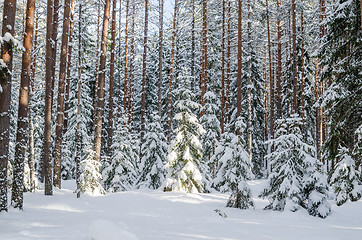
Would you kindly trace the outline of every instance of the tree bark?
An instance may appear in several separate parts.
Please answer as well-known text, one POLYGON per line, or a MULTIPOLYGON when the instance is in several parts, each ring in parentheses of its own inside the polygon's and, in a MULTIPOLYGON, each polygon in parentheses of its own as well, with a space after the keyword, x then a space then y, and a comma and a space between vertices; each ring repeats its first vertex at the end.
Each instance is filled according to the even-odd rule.
POLYGON ((78 40, 78 79, 77 106, 77 126, 76 147, 76 182, 77 190, 76 188, 77 198, 80 198, 80 189, 81 181, 80 177, 81 173, 80 167, 81 157, 81 149, 82 145, 81 140, 81 100, 82 68, 82 41, 81 37, 82 33, 82 4, 80 1, 79 6, 79 11, 78 40))
MULTIPOLYGON (((269 77, 270 87, 269 85, 270 91, 270 138, 273 139, 274 139, 274 81, 272 67, 271 45, 270 34, 270 28, 269 13, 268 0, 266 0, 266 7, 267 27, 268 41, 268 45, 269 73, 269 77)), ((272 145, 272 149, 273 151, 273 147, 272 145)))
MULTIPOLYGON (((202 59, 201 66, 202 70, 201 71, 201 99, 200 97, 201 103, 201 107, 205 106, 205 101, 204 96, 207 90, 207 70, 208 66, 207 45, 207 0, 203 0, 202 3, 203 3, 202 8, 202 39, 201 43, 202 55, 201 61, 202 59)), ((204 114, 204 110, 200 112, 200 117, 204 114)))
POLYGON ((293 64, 293 75, 292 79, 293 83, 292 82, 293 88, 293 97, 292 112, 294 113, 298 113, 298 100, 297 95, 298 97, 297 90, 298 86, 297 79, 297 62, 296 35, 296 7, 295 0, 292 0, 292 35, 293 55, 293 61, 292 66, 293 64))
MULTIPOLYGON (((281 56, 282 58, 281 34, 281 20, 279 15, 278 13, 277 26, 277 84, 276 82, 277 88, 277 99, 276 103, 277 107, 277 119, 280 119, 282 116, 282 108, 281 104, 282 100, 281 78, 282 65, 281 56)), ((281 4, 280 0, 277 0, 277 12, 279 13, 281 4)))
POLYGON ((161 119, 162 111, 161 113, 162 107, 162 88, 161 90, 162 84, 162 76, 163 76, 162 72, 163 66, 162 67, 163 55, 163 14, 164 0, 159 0, 159 56, 158 75, 158 114, 160 117, 160 121, 161 119))
POLYGON ((71 10, 69 32, 69 40, 67 58, 67 67, 66 84, 65 95, 64 116, 64 124, 63 131, 64 135, 67 132, 68 128, 68 124, 69 118, 68 120, 69 113, 70 93, 71 73, 72 53, 73 48, 72 47, 73 38, 74 18, 74 0, 71 0, 71 10))
POLYGON ((229 113, 230 99, 230 87, 231 67, 231 2, 232 1, 228 0, 227 15, 227 44, 226 71, 226 94, 225 113, 226 117, 225 118, 225 123, 226 125, 229 121, 229 117, 230 117, 229 113))
POLYGON ((30 188, 32 192, 35 190, 35 170, 34 149, 34 130, 32 114, 32 101, 34 91, 35 81, 36 61, 37 55, 36 51, 35 53, 33 52, 37 50, 38 38, 38 32, 39 14, 37 10, 36 14, 34 40, 32 59, 31 71, 32 71, 30 83, 29 102, 28 110, 29 126, 29 155, 28 160, 30 171, 30 188))
POLYGON ((24 176, 24 163, 28 140, 28 114, 29 92, 29 85, 31 72, 32 44, 34 28, 35 4, 35 0, 28 0, 26 8, 26 19, 23 43, 25 50, 22 55, 22 69, 20 86, 19 93, 18 118, 17 125, 15 156, 13 170, 12 200, 11 204, 14 208, 23 209, 24 176))
POLYGON ((128 54, 129 48, 128 44, 129 40, 129 1, 131 0, 127 0, 126 3, 126 18, 125 37, 125 58, 124 83, 124 113, 128 118, 128 64, 129 52, 128 54))
POLYGON ((116 10, 117 0, 113 0, 112 12, 111 33, 111 51, 110 68, 110 72, 109 93, 109 102, 108 123, 108 142, 107 140, 108 146, 108 154, 110 157, 112 153, 113 135, 113 112, 114 84, 115 62, 115 53, 116 31, 116 10))
MULTIPOLYGON (((4 68, 0 67, 0 137, 0 211, 7 211, 7 170, 9 158, 9 140, 10 120, 10 116, 9 109, 10 111, 11 91, 11 74, 12 70, 13 50, 11 42, 4 42, 1 47, 1 56, 0 61, 7 66, 4 68)), ((16 9, 16 0, 4 0, 3 15, 2 37, 7 33, 9 33, 13 36, 15 32, 14 29, 16 9)))
POLYGON ((128 107, 129 115, 128 122, 130 127, 129 130, 131 131, 133 130, 133 126, 134 102, 134 87, 135 67, 135 17, 135 0, 133 0, 132 3, 132 15, 131 36, 130 40, 131 44, 130 55, 130 76, 129 81, 128 102, 128 107))
POLYGON ((177 8, 178 2, 178 0, 175 0, 174 5, 173 27, 172 30, 171 50, 171 56, 170 75, 169 87, 168 100, 168 142, 170 142, 171 133, 172 113, 172 92, 173 74, 174 62, 175 52, 175 48, 176 28, 177 14, 178 6, 177 8))
POLYGON ((221 48, 222 53, 221 66, 222 70, 221 75, 221 115, 220 121, 221 125, 221 133, 224 133, 224 129, 225 113, 225 0, 222 0, 222 50, 221 48))
POLYGON ((251 78, 251 70, 252 72, 251 63, 252 65, 251 59, 252 61, 251 54, 251 48, 252 50, 251 41, 252 41, 251 36, 251 22, 252 12, 250 0, 247 1, 248 13, 248 25, 247 23, 248 32, 247 30, 248 36, 247 35, 248 39, 247 45, 249 54, 247 63, 248 65, 248 74, 247 79, 248 85, 247 89, 248 99, 248 122, 247 126, 248 142, 248 147, 249 159, 251 163, 252 161, 252 143, 253 139, 252 130, 252 100, 251 83, 252 85, 251 78))
POLYGON ((65 0, 64 3, 63 28, 60 59, 59 74, 58 92, 57 105, 56 130, 55 144, 54 151, 54 164, 53 183, 54 187, 61 188, 61 159, 63 140, 63 134, 64 112, 64 103, 65 81, 66 74, 67 56, 68 45, 69 35, 69 29, 71 4, 71 0, 65 0))
POLYGON ((110 0, 106 0, 105 3, 104 9, 103 26, 101 42, 101 47, 100 62, 99 69, 98 84, 97 99, 96 103, 97 103, 95 111, 96 112, 95 117, 95 126, 94 149, 94 160, 100 162, 101 151, 102 135, 103 114, 104 110, 105 100, 105 93, 104 89, 105 83, 105 72, 106 58, 107 46, 108 28, 109 24, 110 6, 110 0))
POLYGON ((143 54, 143 72, 142 81, 141 110, 141 143, 145 142, 144 141, 145 127, 145 121, 146 101, 146 89, 147 81, 146 77, 147 63, 147 44, 148 24, 148 0, 145 0, 145 5, 144 34, 144 40, 143 45, 144 49, 143 54))
POLYGON ((305 95, 304 91, 305 85, 304 87, 305 81, 305 56, 304 37, 304 9, 303 0, 302 0, 301 17, 301 66, 301 76, 302 80, 301 93, 301 100, 302 110, 301 108, 302 113, 301 113, 303 125, 302 123, 302 129, 303 139, 305 140, 306 135, 305 130, 305 95))
MULTIPOLYGON (((242 0, 238 0, 238 44, 237 49, 238 47, 237 53, 238 51, 237 64, 237 111, 237 117, 240 117, 241 115, 241 87, 242 67, 242 0)), ((239 133, 237 134, 242 134, 240 133, 239 133)))
POLYGON ((44 176, 45 188, 44 195, 53 195, 52 182, 52 177, 51 154, 51 126, 52 102, 53 94, 52 96, 53 88, 53 69, 54 63, 53 52, 53 48, 55 48, 53 36, 54 36, 53 31, 57 31, 54 27, 53 16, 54 15, 53 8, 55 8, 53 0, 47 0, 47 22, 46 45, 46 57, 45 90, 45 109, 44 132, 43 160, 44 170, 44 176))

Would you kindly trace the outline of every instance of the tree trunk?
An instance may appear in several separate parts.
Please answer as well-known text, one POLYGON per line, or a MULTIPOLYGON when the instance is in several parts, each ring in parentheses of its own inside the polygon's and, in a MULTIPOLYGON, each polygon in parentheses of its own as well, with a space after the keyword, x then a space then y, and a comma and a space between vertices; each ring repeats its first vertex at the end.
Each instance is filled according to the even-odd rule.
MULTIPOLYGON (((282 116, 282 105, 281 107, 282 101, 282 96, 281 79, 282 63, 281 59, 282 55, 281 36, 281 20, 279 15, 278 13, 277 26, 277 84, 276 82, 277 88, 277 99, 276 103, 277 107, 277 119, 280 119, 282 116)), ((280 0, 277 0, 277 11, 279 14, 280 10, 280 6, 281 4, 280 0)))
POLYGON ((168 142, 170 142, 171 133, 172 113, 172 93, 173 73, 174 63, 175 51, 175 47, 176 29, 176 25, 178 6, 177 8, 178 2, 178 0, 175 0, 174 5, 173 27, 172 29, 171 56, 170 75, 169 87, 168 100, 168 142))
POLYGON ((81 157, 81 149, 82 145, 81 138, 81 89, 82 79, 81 81, 82 73, 82 42, 81 38, 82 32, 82 4, 80 1, 79 6, 79 11, 78 40, 78 80, 77 107, 77 127, 76 148, 76 188, 77 198, 80 198, 80 186, 81 181, 80 177, 81 173, 80 167, 81 157))
MULTIPOLYGON (((237 117, 240 117, 241 115, 241 87, 242 67, 242 0, 238 0, 238 44, 237 49, 238 47, 237 68, 238 68, 237 73, 237 117)), ((240 134, 242 133, 237 133, 240 134)))
POLYGON ((220 121, 221 125, 221 133, 224 133, 224 129, 225 111, 225 0, 222 0, 222 50, 221 48, 222 53, 221 66, 222 69, 221 76, 221 117, 220 121))
POLYGON ((74 23, 74 9, 75 5, 74 4, 74 0, 71 0, 71 9, 70 22, 68 51, 67 62, 67 67, 66 84, 65 95, 64 116, 64 124, 63 131, 64 135, 67 132, 68 128, 68 124, 69 118, 68 120, 69 113, 70 93, 71 72, 72 54, 73 31, 74 23))
POLYGON ((122 80, 121 73, 121 59, 122 55, 121 48, 121 32, 122 20, 121 16, 122 4, 122 0, 119 0, 119 10, 118 26, 119 32, 118 37, 119 35, 118 44, 118 80, 119 92, 118 97, 117 118, 120 119, 121 119, 122 113, 121 102, 122 104, 121 86, 121 78, 122 80))
POLYGON ((53 16, 54 15, 53 8, 55 8, 53 0, 47 0, 47 20, 46 47, 46 59, 45 66, 46 64, 45 83, 45 109, 44 132, 43 160, 44 170, 44 176, 45 188, 44 195, 53 195, 52 182, 51 147, 51 140, 52 142, 51 134, 52 102, 53 94, 52 96, 53 88, 53 69, 54 63, 53 52, 53 48, 55 48, 53 36, 54 36, 53 31, 57 31, 54 27, 53 16))
MULTIPOLYGON (((271 45, 270 36, 269 11, 268 4, 268 0, 266 0, 266 7, 267 27, 268 41, 268 45, 269 73, 269 77, 270 87, 269 85, 270 93, 270 138, 273 139, 274 139, 274 81, 272 67, 271 45)), ((272 152, 273 150, 273 145, 272 147, 272 152)))
POLYGON ((144 49, 143 54, 143 72, 142 81, 141 110, 141 143, 145 142, 144 141, 145 127, 145 121, 146 101, 146 87, 147 81, 146 77, 147 63, 147 44, 148 24, 148 0, 145 0, 145 5, 144 34, 144 41, 143 45, 144 49))
POLYGON ((293 96, 292 113, 298 113, 298 102, 297 95, 298 97, 297 90, 298 86, 297 79, 297 54, 296 43, 297 45, 296 38, 296 7, 295 0, 292 0, 292 33, 293 61, 292 65, 293 67, 293 75, 292 79, 293 91, 293 96))
POLYGON ((304 9, 303 0, 302 0, 301 17, 301 66, 301 72, 302 83, 301 90, 301 106, 302 104, 301 115, 303 124, 302 125, 302 129, 303 139, 305 140, 306 135, 305 130, 305 95, 304 91, 305 77, 305 58, 304 37, 304 9))
POLYGON ((252 111, 252 100, 251 83, 252 85, 251 78, 251 70, 252 72, 251 63, 251 48, 252 50, 251 41, 252 41, 251 36, 251 18, 252 12, 250 0, 248 0, 247 4, 248 10, 248 25, 247 23, 248 32, 247 30, 248 36, 248 46, 247 44, 249 54, 247 63, 248 65, 248 74, 247 79, 248 85, 247 89, 248 99, 248 122, 247 126, 248 142, 248 147, 249 159, 251 163, 252 161, 252 111))
MULTIPOLYGON (((9 141, 10 119, 10 113, 9 115, 11 96, 11 83, 12 61, 13 57, 12 42, 4 42, 1 47, 1 56, 0 60, 2 64, 6 64, 6 68, 2 67, 0 70, 0 135, 0 211, 7 211, 7 170, 9 158, 9 141)), ((5 36, 6 33, 10 33, 13 37, 15 31, 14 30, 15 19, 16 9, 16 0, 5 0, 4 3, 3 13, 3 17, 2 36, 5 36)))
POLYGON ((36 15, 36 20, 35 27, 33 51, 32 58, 31 62, 32 62, 31 68, 32 71, 30 83, 29 102, 28 110, 29 126, 29 155, 28 160, 30 171, 30 187, 31 191, 35 191, 35 170, 34 149, 34 130, 32 114, 32 106, 31 102, 33 95, 34 92, 35 80, 36 62, 37 54, 33 52, 37 50, 38 38, 38 30, 39 14, 37 10, 36 15))
POLYGON ((164 0, 159 0, 159 53, 158 78, 158 113, 161 121, 161 117, 162 113, 161 114, 162 106, 162 88, 161 90, 162 84, 162 72, 163 66, 162 68, 163 54, 163 14, 164 0))
POLYGON ((64 103, 65 81, 66 73, 67 55, 69 35, 70 12, 71 8, 70 3, 72 2, 69 0, 65 0, 64 3, 63 28, 60 59, 59 74, 58 92, 57 105, 56 130, 55 144, 54 151, 54 164, 53 183, 54 187, 61 188, 61 159, 63 140, 63 132, 64 110, 64 103))
POLYGON ((15 156, 13 170, 12 200, 11 204, 14 208, 23 209, 24 176, 24 161, 27 148, 28 135, 28 114, 29 92, 29 86, 31 71, 32 42, 33 38, 34 26, 35 4, 35 0, 28 0, 26 8, 26 19, 23 43, 25 50, 22 55, 22 69, 20 86, 19 93, 18 118, 17 125, 15 156))
POLYGON ((114 84, 115 62, 115 52, 116 30, 116 10, 117 0, 113 0, 112 14, 111 31, 111 51, 110 68, 110 72, 109 93, 109 102, 108 123, 108 148, 108 154, 110 157, 112 153, 113 135, 113 108, 114 88, 114 84))
POLYGON ((191 74, 192 78, 191 91, 194 91, 195 79, 195 0, 192 0, 191 2, 192 8, 192 12, 191 35, 191 74))
POLYGON ((133 123, 134 105, 134 88, 135 68, 135 18, 135 0, 133 0, 132 3, 132 18, 131 33, 131 37, 130 42, 131 40, 130 59, 130 75, 129 84, 128 99, 128 103, 129 117, 128 122, 130 127, 130 131, 132 131, 133 127, 133 123))
POLYGON ((128 47, 129 35, 129 30, 128 32, 129 24, 129 1, 131 0, 127 0, 126 5, 126 18, 125 37, 125 65, 124 76, 125 74, 124 81, 124 113, 128 118, 128 109, 127 111, 128 105, 128 64, 129 52, 128 54, 129 45, 128 47))
MULTIPOLYGON (((202 56, 201 69, 202 67, 201 74, 201 107, 205 106, 205 101, 204 96, 207 90, 207 70, 208 66, 207 45, 207 0, 203 0, 202 13, 202 43, 201 41, 202 56)), ((200 116, 204 115, 204 111, 200 111, 200 116)))
POLYGON ((101 2, 98 2, 97 5, 97 39, 96 48, 97 46, 96 55, 96 59, 97 57, 96 64, 95 82, 94 85, 94 124, 94 129, 95 129, 96 122, 95 124, 96 117, 97 99, 98 87, 99 69, 100 50, 100 42, 101 40, 99 36, 100 34, 101 8, 100 6, 101 2))
POLYGON ((226 125, 229 121, 229 117, 230 95, 230 86, 231 66, 231 2, 232 1, 228 0, 227 15, 227 44, 226 71, 226 94, 225 113, 226 117, 225 118, 225 123, 226 125))
POLYGON ((109 24, 110 6, 110 0, 106 0, 105 3, 104 9, 103 26, 101 42, 101 49, 100 60, 98 80, 97 103, 95 111, 96 112, 95 117, 95 126, 94 149, 94 160, 100 162, 101 151, 102 135, 103 114, 104 110, 105 100, 105 93, 104 89, 105 83, 105 72, 106 58, 107 46, 108 28, 109 24))

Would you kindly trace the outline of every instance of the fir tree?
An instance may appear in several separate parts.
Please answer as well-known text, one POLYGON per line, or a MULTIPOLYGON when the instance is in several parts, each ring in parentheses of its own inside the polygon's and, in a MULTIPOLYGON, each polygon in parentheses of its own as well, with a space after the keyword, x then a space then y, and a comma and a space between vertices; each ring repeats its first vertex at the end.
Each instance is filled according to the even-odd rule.
POLYGON ((362 175, 360 171, 356 168, 356 164, 354 160, 346 147, 340 147, 338 151, 337 160, 338 162, 331 177, 330 182, 336 195, 336 200, 337 206, 343 205, 347 200, 356 201, 360 199, 362 195, 362 175))
POLYGON ((202 145, 200 141, 201 136, 205 131, 194 113, 192 112, 200 106, 194 100, 194 95, 190 90, 190 80, 191 78, 185 69, 183 76, 179 76, 178 80, 180 83, 179 87, 176 91, 177 99, 176 106, 177 112, 174 119, 177 123, 177 128, 175 131, 176 136, 172 143, 171 150, 168 157, 168 162, 166 165, 168 172, 166 180, 163 185, 165 191, 203 192, 204 188, 203 179, 200 170, 202 167, 202 145))
POLYGON ((306 208, 311 215, 318 216, 324 218, 330 213, 330 206, 326 199, 327 189, 326 178, 324 174, 318 172, 319 165, 318 160, 314 157, 315 153, 315 148, 307 143, 303 142, 303 136, 301 132, 302 119, 295 114, 289 118, 277 120, 278 129, 276 133, 276 138, 267 142, 273 144, 275 148, 274 152, 270 153, 266 157, 269 161, 273 170, 268 179, 268 185, 263 191, 261 197, 268 197, 270 204, 264 208, 267 209, 282 211, 286 208, 290 210, 295 211, 302 207, 306 208))
MULTIPOLYGON (((213 186, 223 192, 227 192, 231 191, 232 193, 227 203, 227 207, 231 207, 243 209, 246 209, 254 207, 250 187, 246 181, 255 178, 251 171, 252 165, 250 161, 249 156, 245 148, 245 141, 240 135, 236 135, 230 132, 225 132, 222 136, 219 147, 216 150, 212 160, 217 162, 217 173, 213 183, 213 186)), ((240 116, 235 123, 235 130, 242 132, 245 128, 245 123, 240 116)))
POLYGON ((139 168, 140 170, 140 176, 138 180, 138 185, 147 187, 153 189, 158 189, 164 181, 165 177, 164 165, 166 164, 167 153, 168 149, 167 140, 162 131, 160 124, 160 119, 157 113, 153 113, 152 121, 147 124, 147 129, 146 133, 144 137, 145 141, 141 146, 141 150, 143 154, 139 168))
POLYGON ((93 148, 90 146, 87 151, 88 155, 87 155, 86 159, 80 162, 81 167, 80 184, 80 191, 83 193, 93 195, 103 195, 105 194, 105 190, 103 188, 100 183, 101 176, 100 171, 100 165, 101 165, 99 161, 94 160, 94 151, 90 148, 93 148))
POLYGON ((139 144, 134 135, 130 133, 128 128, 125 123, 126 121, 124 118, 123 122, 118 123, 118 127, 114 133, 114 139, 113 143, 112 148, 113 155, 111 157, 109 162, 106 162, 103 168, 102 173, 106 190, 113 192, 124 191, 129 190, 133 187, 136 182, 137 172, 137 168, 136 163, 138 162, 139 154, 139 144))

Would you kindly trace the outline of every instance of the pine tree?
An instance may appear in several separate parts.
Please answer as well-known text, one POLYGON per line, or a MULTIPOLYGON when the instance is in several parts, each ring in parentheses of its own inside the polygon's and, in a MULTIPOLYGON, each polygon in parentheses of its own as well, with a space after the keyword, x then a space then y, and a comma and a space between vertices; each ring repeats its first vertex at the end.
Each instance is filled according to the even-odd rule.
POLYGON ((174 119, 177 123, 177 127, 175 131, 176 136, 172 143, 166 167, 168 171, 166 179, 163 185, 165 191, 203 192, 204 186, 201 172, 200 171, 202 168, 201 164, 202 158, 202 146, 200 140, 205 131, 193 112, 195 110, 199 107, 198 103, 194 102, 194 95, 190 90, 191 77, 185 68, 183 75, 178 77, 179 87, 175 91, 178 99, 176 105, 177 112, 174 119))
POLYGON ((164 166, 166 163, 167 153, 168 149, 167 140, 162 131, 160 124, 160 119, 156 112, 152 116, 151 121, 147 125, 147 131, 144 137, 145 141, 141 147, 141 151, 143 154, 139 168, 140 170, 140 176, 138 180, 138 185, 147 187, 153 189, 158 189, 165 180, 165 175, 164 166))
POLYGON ((4 3, 2 29, 2 40, 0 64, 0 139, 0 211, 7 211, 7 177, 9 154, 9 139, 10 119, 9 108, 10 110, 11 91, 11 87, 13 52, 12 50, 16 41, 13 36, 15 32, 14 23, 15 25, 16 0, 5 0, 4 3))
POLYGON ((16 208, 23 209, 23 193, 26 188, 24 188, 24 173, 26 164, 25 163, 25 157, 26 151, 28 144, 28 140, 27 135, 29 131, 28 126, 28 116, 29 94, 31 67, 31 59, 32 49, 33 33, 35 10, 35 0, 28 0, 26 10, 27 14, 24 32, 24 36, 23 43, 25 50, 22 56, 22 65, 21 86, 19 94, 18 117, 18 124, 17 131, 15 156, 14 165, 14 178, 12 192, 12 205, 16 208))

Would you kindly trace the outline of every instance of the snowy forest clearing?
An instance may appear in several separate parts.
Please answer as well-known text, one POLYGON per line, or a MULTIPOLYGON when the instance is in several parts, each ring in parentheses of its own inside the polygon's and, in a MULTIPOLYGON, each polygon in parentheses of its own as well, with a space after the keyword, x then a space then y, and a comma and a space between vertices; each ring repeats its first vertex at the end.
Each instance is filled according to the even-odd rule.
POLYGON ((299 240, 324 239, 344 239, 349 240, 360 239, 362 232, 362 200, 352 203, 348 202, 339 208, 333 203, 331 215, 326 220, 310 216, 305 211, 289 212, 265 211, 261 209, 269 202, 257 197, 265 181, 250 181, 256 207, 255 210, 243 210, 225 207, 229 194, 187 194, 179 192, 173 192, 167 193, 159 191, 141 190, 123 192, 96 197, 84 196, 78 200, 73 193, 75 187, 72 181, 64 181, 62 190, 55 190, 54 197, 44 197, 42 190, 35 193, 26 193, 24 197, 25 201, 24 212, 9 208, 9 213, 1 213, 0 224, 0 239, 7 240, 57 239, 96 240, 124 240, 156 240, 170 239, 174 240, 221 239, 228 240, 251 239, 299 240), (220 214, 227 216, 222 218, 216 210, 220 210, 220 214))

